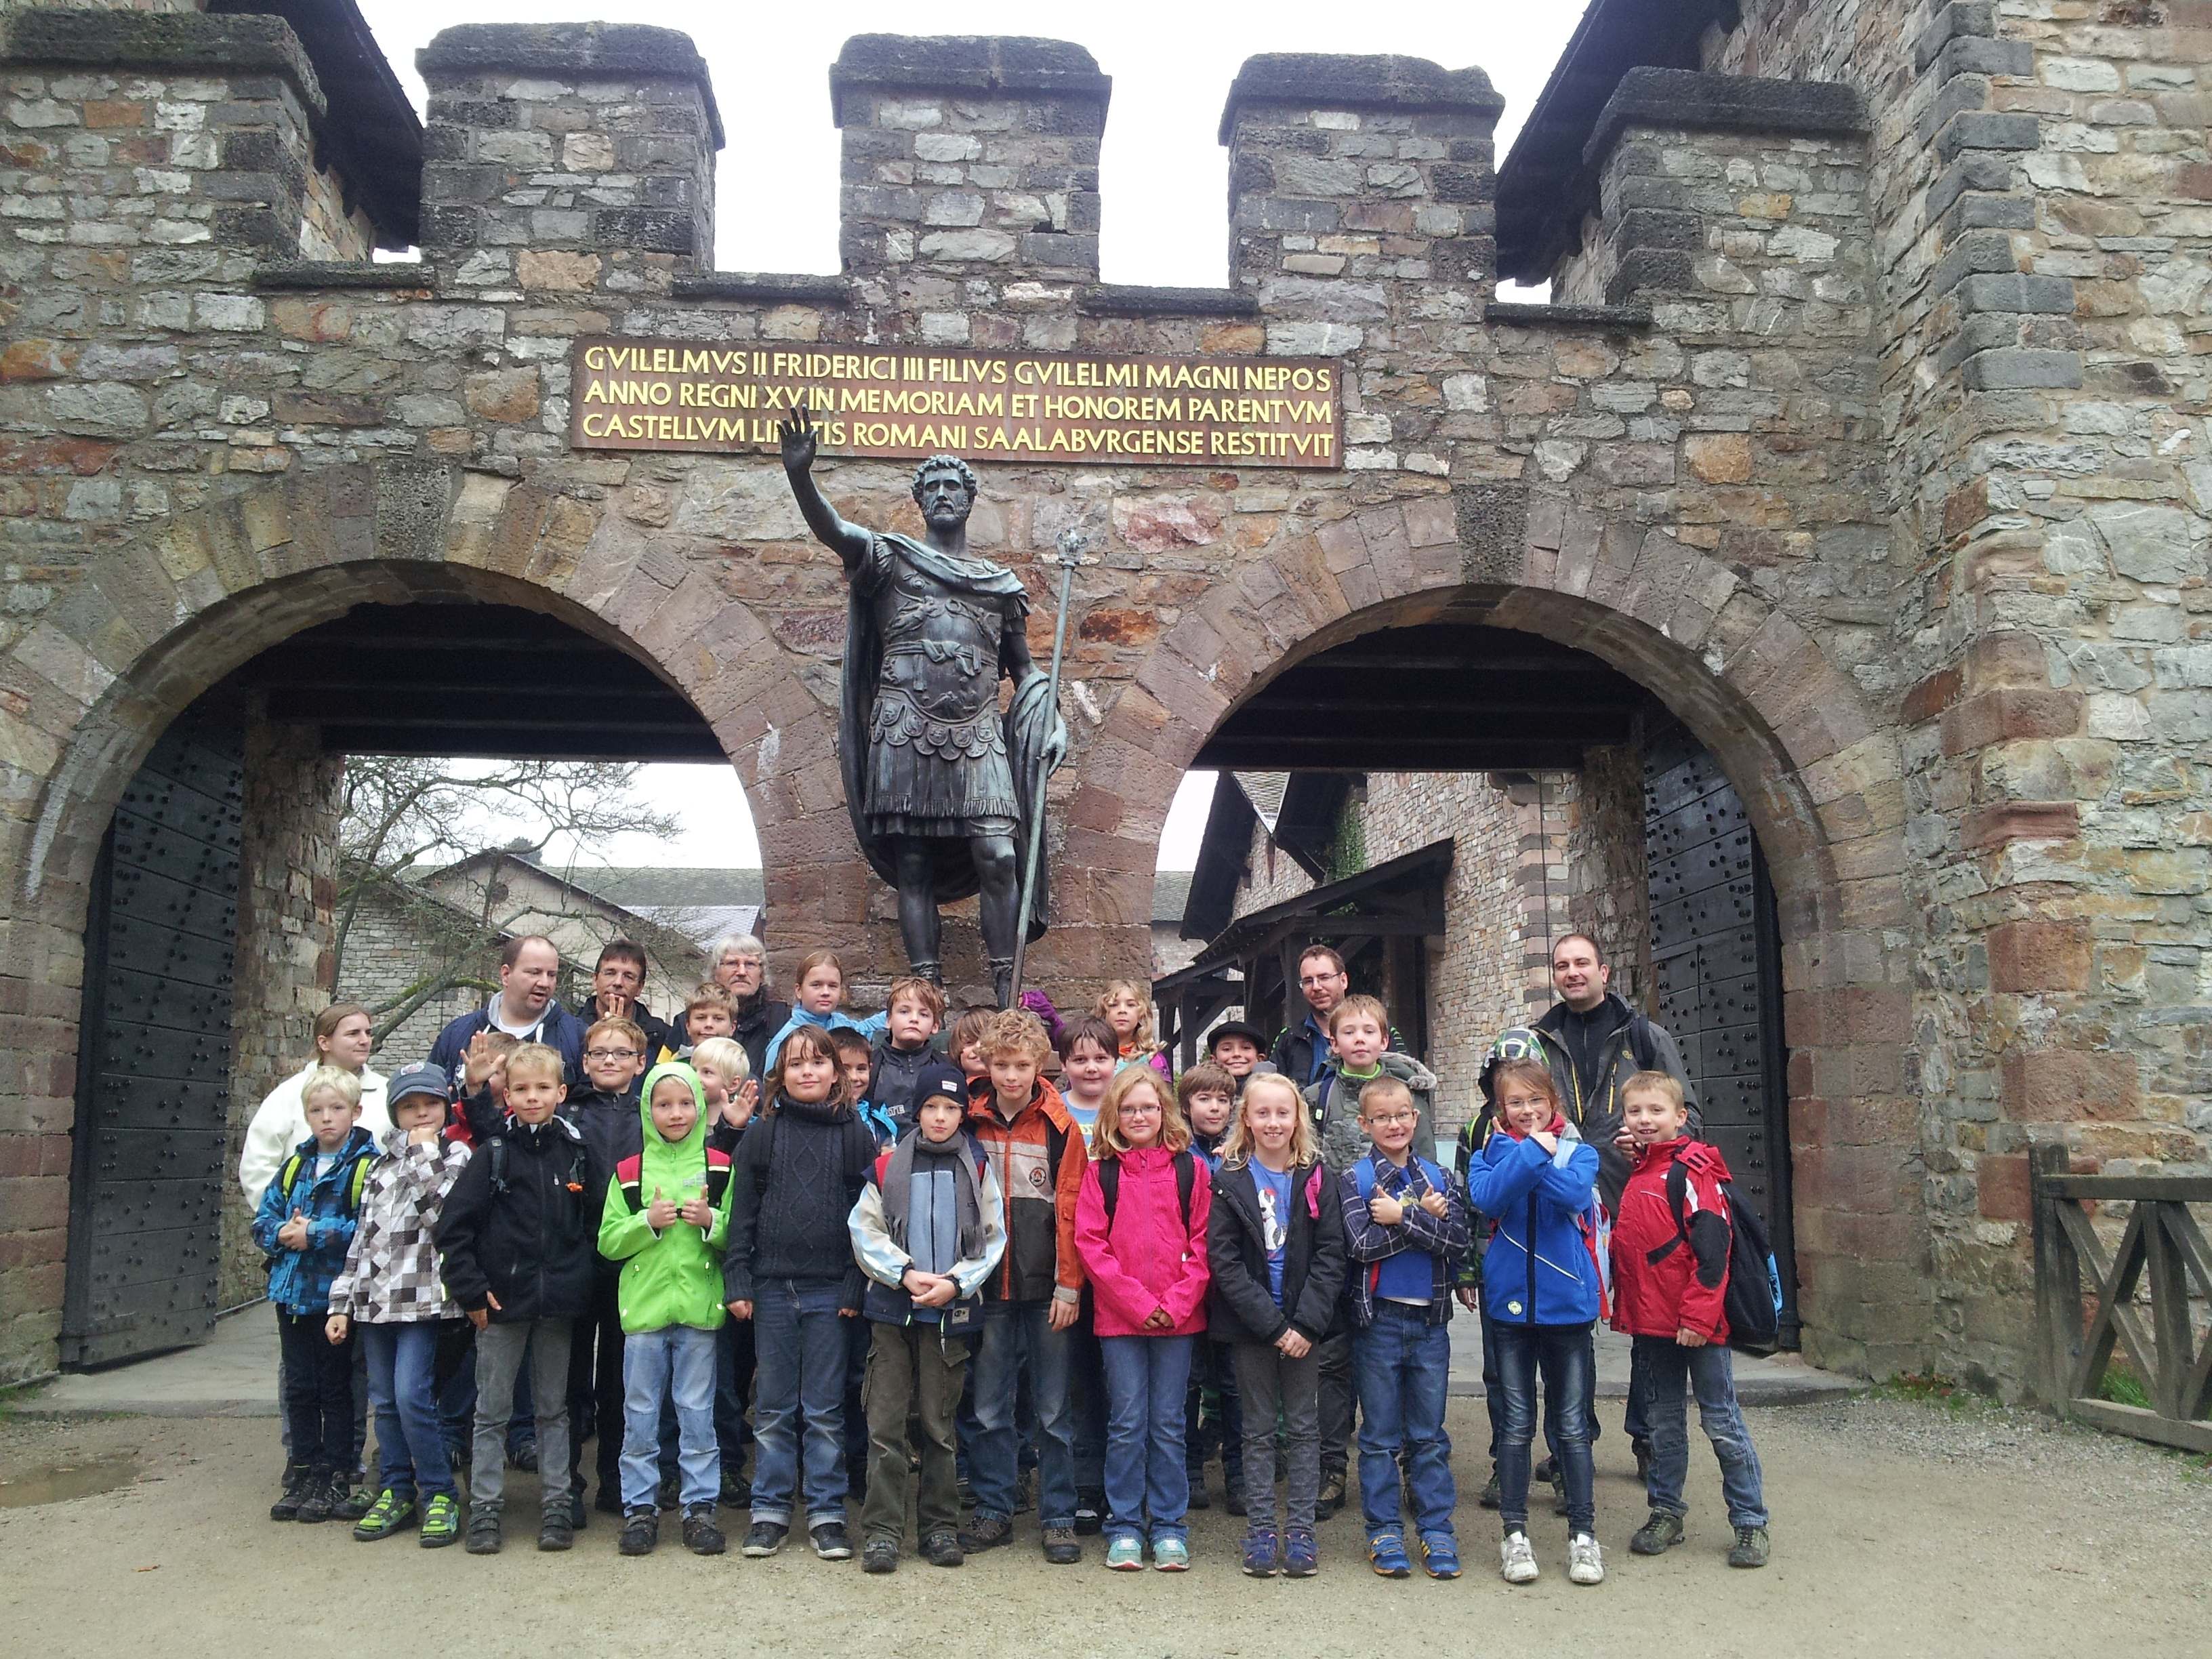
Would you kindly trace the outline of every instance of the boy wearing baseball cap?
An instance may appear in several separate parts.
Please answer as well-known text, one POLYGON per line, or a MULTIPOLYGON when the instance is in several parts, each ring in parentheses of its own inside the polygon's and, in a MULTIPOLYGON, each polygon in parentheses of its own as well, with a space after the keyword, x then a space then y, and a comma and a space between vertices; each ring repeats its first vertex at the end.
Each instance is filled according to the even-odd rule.
POLYGON ((981 1327, 981 1289, 1006 1247, 1001 1196, 988 1159, 965 1128, 968 1089, 957 1066, 933 1061, 919 1068, 911 1100, 912 1129, 878 1158, 848 1223, 856 1259, 869 1281, 863 1311, 872 1328, 866 1393, 872 1466, 862 1515, 864 1571, 878 1574, 896 1570, 914 1480, 907 1452, 909 1411, 919 1419, 921 1442, 919 1528, 923 1558, 939 1567, 961 1565, 954 1428, 974 1333, 981 1327))

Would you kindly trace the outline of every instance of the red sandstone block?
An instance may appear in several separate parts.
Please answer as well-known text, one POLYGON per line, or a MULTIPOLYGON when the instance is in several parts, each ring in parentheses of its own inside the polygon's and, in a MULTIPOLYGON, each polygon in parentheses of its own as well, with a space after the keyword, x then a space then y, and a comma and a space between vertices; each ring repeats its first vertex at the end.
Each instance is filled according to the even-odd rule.
POLYGON ((1985 849, 2022 840, 2059 841, 2075 839, 2079 833, 2078 803, 2064 802, 2014 802, 1968 812, 1962 824, 1962 844, 1969 849, 1985 849))
POLYGON ((2000 924, 1989 932, 1987 946, 1992 988, 2004 992, 2081 991, 2088 988, 2091 967, 2091 944, 2085 922, 2029 920, 2000 924))
POLYGON ((1908 691, 1902 702, 1900 714, 1905 725, 1917 725, 1948 709, 1958 699, 1962 682, 1962 671, 1955 665, 1925 678, 1908 691))
POLYGON ((2018 1222, 2028 1221, 2031 1212, 2029 1162, 2026 1154, 1983 1154, 1978 1161, 1976 1171, 1979 1213, 1990 1219, 2018 1222))
POLYGON ((2141 1101, 2140 1066, 2131 1055, 2100 1051, 2055 1048, 2008 1053, 2003 1062, 2002 1097, 2008 1117, 2017 1122, 2054 1122, 2090 1118, 2113 1119, 2138 1115, 2141 1101))

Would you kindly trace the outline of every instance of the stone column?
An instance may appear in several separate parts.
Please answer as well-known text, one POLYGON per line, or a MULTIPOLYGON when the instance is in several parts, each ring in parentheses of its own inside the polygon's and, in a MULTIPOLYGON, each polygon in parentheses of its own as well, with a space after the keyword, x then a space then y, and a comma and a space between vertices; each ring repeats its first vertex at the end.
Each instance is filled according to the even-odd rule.
POLYGON ((857 299, 925 343, 986 348, 1073 345, 1072 289, 1098 276, 1099 149, 1112 85, 1085 49, 1069 43, 1026 39, 863 35, 848 40, 830 73, 834 112, 842 137, 840 252, 844 270, 858 280, 857 299), (1066 317, 1066 338, 1024 340, 1018 307, 1051 301, 1066 317))
POLYGON ((706 68, 688 35, 636 24, 566 23, 543 25, 470 25, 441 31, 416 57, 429 91, 422 220, 422 254, 452 286, 492 298, 521 297, 514 290, 665 294, 672 275, 711 268, 714 246, 714 161, 725 137, 706 68))

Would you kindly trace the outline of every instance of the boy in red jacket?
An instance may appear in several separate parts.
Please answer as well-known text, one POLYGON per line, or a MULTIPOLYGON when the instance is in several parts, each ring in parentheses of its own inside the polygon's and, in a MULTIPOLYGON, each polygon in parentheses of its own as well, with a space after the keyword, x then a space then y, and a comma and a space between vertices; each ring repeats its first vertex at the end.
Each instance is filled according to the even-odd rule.
POLYGON ((1730 1246, 1729 1209, 1721 1187, 1729 1175, 1717 1149, 1684 1135, 1687 1115, 1682 1085, 1668 1073, 1644 1070, 1630 1078, 1620 1097, 1636 1158, 1613 1232, 1613 1327, 1632 1335, 1637 1361, 1651 1380, 1652 1458, 1647 1489, 1651 1514, 1630 1540, 1632 1553, 1658 1554, 1684 1540, 1687 1391, 1694 1389, 1704 1430, 1722 1467, 1723 1491, 1735 1539, 1727 1558, 1733 1567, 1763 1567, 1770 1554, 1759 1464, 1735 1398, 1723 1307, 1730 1246), (1678 1224, 1668 1185, 1678 1171, 1684 1224, 1678 1224))

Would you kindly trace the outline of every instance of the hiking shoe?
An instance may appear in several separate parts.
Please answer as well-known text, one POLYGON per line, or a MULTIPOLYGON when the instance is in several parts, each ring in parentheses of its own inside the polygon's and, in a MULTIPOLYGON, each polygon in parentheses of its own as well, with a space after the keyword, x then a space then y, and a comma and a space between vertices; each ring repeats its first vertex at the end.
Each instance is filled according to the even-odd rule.
POLYGON ((569 1528, 572 1533, 586 1529, 588 1526, 589 1509, 583 1494, 580 1480, 572 1489, 567 1507, 569 1528))
POLYGON ((1478 1498, 1479 1506, 1484 1509, 1496 1510, 1501 1506, 1501 1478, 1494 1464, 1478 1498))
POLYGON ((1412 1566, 1405 1548, 1401 1534, 1395 1529, 1387 1529, 1370 1534, 1368 1545, 1371 1569, 1379 1576, 1395 1578, 1410 1577, 1412 1566))
POLYGON ((1030 1512, 1036 1507, 1038 1481, 1037 1471, 1034 1468, 1021 1471, 1018 1478, 1012 1511, 1018 1514, 1030 1512))
POLYGON ((377 1490, 364 1484, 353 1485, 348 1491, 346 1482, 340 1482, 337 1488, 346 1493, 341 1500, 333 1504, 331 1510, 332 1518, 350 1523, 359 1521, 372 1506, 378 1494, 377 1490))
POLYGON ((1042 1548, 1046 1563, 1052 1565, 1075 1565, 1082 1559, 1082 1548, 1080 1541, 1072 1526, 1046 1527, 1042 1533, 1042 1548))
POLYGON ((1732 1567, 1759 1568, 1766 1565, 1770 1558, 1770 1544, 1767 1528, 1761 1527, 1738 1527, 1735 1528, 1735 1541, 1727 1556, 1728 1564, 1732 1567))
POLYGON ((682 1541, 686 1549, 696 1555, 708 1556, 723 1554, 727 1547, 726 1537, 717 1523, 714 1507, 711 1503, 692 1506, 684 1513, 681 1528, 682 1541))
POLYGON ((1501 1577, 1509 1583, 1524 1584, 1534 1582, 1538 1578, 1540 1571, 1532 1547, 1525 1531, 1516 1529, 1504 1532, 1500 1547, 1501 1577))
POLYGON ((1119 1571, 1137 1571, 1142 1570, 1144 1552, 1141 1540, 1133 1536, 1118 1535, 1109 1540, 1103 1562, 1108 1569, 1119 1571))
POLYGON ((1267 1527, 1255 1527, 1248 1531, 1243 1542, 1242 1555, 1242 1570, 1245 1575, 1256 1577, 1269 1577, 1276 1575, 1282 1567, 1282 1553, 1275 1529, 1267 1527))
POLYGON ((1188 1477, 1188 1492, 1187 1508, 1190 1510, 1210 1510, 1212 1504, 1202 1472, 1191 1472, 1188 1477))
POLYGON ((565 1506, 543 1514, 537 1547, 541 1553, 567 1552, 573 1547, 574 1528, 573 1518, 568 1508, 565 1506))
POLYGON ((1567 1574, 1570 1582, 1578 1585, 1593 1585, 1601 1583, 1605 1575, 1601 1548, 1594 1536, 1584 1532, 1571 1534, 1568 1551, 1569 1562, 1567 1574))
POLYGON ((927 1534, 921 1541, 920 1554, 930 1565, 940 1567, 957 1567, 964 1565, 964 1552, 960 1540, 955 1534, 942 1531, 927 1534))
POLYGON ((295 1465, 287 1468, 282 1495, 268 1512, 272 1522, 292 1522, 296 1520, 302 1503, 309 1495, 312 1489, 312 1475, 307 1468, 295 1465))
POLYGON ((1224 1506, 1225 1512, 1231 1516, 1242 1518, 1248 1515, 1248 1506, 1244 1495, 1241 1479, 1225 1479, 1224 1506))
MULTIPOLYGON (((465 1546, 466 1553, 477 1555, 489 1555, 500 1553, 502 1545, 502 1518, 500 1513, 489 1510, 472 1511, 468 1517, 465 1546)), ((428 1515, 426 1511, 424 1539, 429 1536, 428 1515)))
POLYGON ((454 1497, 442 1493, 434 1495, 422 1507, 418 1545, 424 1548, 442 1548, 460 1539, 463 1518, 460 1505, 454 1497))
POLYGON ((1317 1495, 1316 1518, 1324 1520, 1332 1516, 1344 1507, 1346 1498, 1346 1473, 1340 1470, 1324 1474, 1317 1495))
POLYGON ((1553 1510, 1556 1516, 1565 1516, 1571 1512, 1564 1473, 1555 1467, 1551 1480, 1553 1494, 1553 1510))
POLYGON ((1073 1528, 1077 1534, 1086 1536, 1097 1535, 1102 1532, 1105 1501, 1103 1492, 1085 1491, 1079 1493, 1073 1528))
POLYGON ((641 1557, 653 1553, 658 1541, 659 1512, 655 1509, 640 1508, 626 1512, 624 1525, 618 1539, 618 1553, 627 1557, 641 1557))
POLYGON ((1549 1484, 1559 1480, 1559 1464, 1555 1457, 1548 1455, 1534 1465, 1532 1470, 1532 1478, 1536 1481, 1549 1484))
POLYGON ((810 1533, 812 1547, 818 1558, 825 1560, 838 1561, 851 1559, 854 1553, 846 1527, 842 1522, 824 1521, 811 1527, 810 1533))
POLYGON ((521 1440, 507 1453, 507 1462, 509 1468, 526 1472, 537 1472, 539 1468, 538 1441, 534 1438, 521 1440))
POLYGON ((1683 1541, 1685 1531, 1682 1517, 1663 1511, 1653 1510, 1644 1524, 1633 1534, 1629 1544, 1632 1553, 1644 1555, 1656 1555, 1683 1541))
POLYGON ((1313 1531, 1304 1528, 1291 1528, 1287 1531, 1284 1549, 1284 1572, 1285 1577, 1297 1578, 1311 1577, 1318 1573, 1318 1558, 1316 1543, 1313 1531))
POLYGON ((1636 1437, 1632 1439, 1632 1449, 1634 1456, 1637 1480, 1641 1484, 1649 1482, 1653 1455, 1652 1443, 1648 1437, 1636 1437))
POLYGON ((972 1554, 1008 1544, 1012 1536, 1011 1522, 1005 1519, 978 1515, 959 1530, 957 1539, 959 1548, 965 1553, 972 1554))
POLYGON ((388 1487, 379 1492, 371 1504, 353 1526, 353 1537, 359 1541, 373 1541, 384 1538, 413 1522, 417 1508, 412 1497, 402 1497, 388 1487))
POLYGON ((1189 1565, 1189 1553, 1188 1545, 1183 1540, 1172 1536, 1154 1540, 1152 1552, 1154 1569, 1160 1571, 1178 1572, 1188 1571, 1189 1565))
POLYGON ((875 1539, 866 1541, 861 1556, 862 1571, 870 1574, 885 1574, 897 1571, 899 1562, 899 1545, 894 1540, 884 1539, 875 1539))
POLYGON ((602 1480, 591 1507, 601 1513, 619 1516, 625 1513, 617 1482, 602 1480))
POLYGON ((785 1523, 764 1521, 752 1522, 744 1536, 741 1547, 742 1554, 750 1559, 763 1559, 774 1556, 779 1552, 787 1536, 788 1528, 785 1523))
POLYGON ((344 1487, 336 1485, 327 1471, 310 1471, 295 1510, 295 1520, 306 1523, 319 1523, 330 1519, 334 1504, 344 1497, 344 1487))
POLYGON ((1420 1539, 1423 1570, 1431 1577, 1437 1579, 1453 1579, 1461 1576, 1462 1564, 1457 1552, 1455 1538, 1449 1532, 1423 1533, 1420 1539))
POLYGON ((720 1480, 718 1500, 722 1506, 729 1508, 749 1508, 751 1501, 751 1487, 749 1480, 744 1475, 725 1473, 720 1480))

